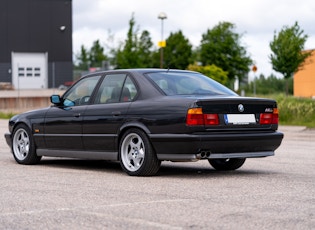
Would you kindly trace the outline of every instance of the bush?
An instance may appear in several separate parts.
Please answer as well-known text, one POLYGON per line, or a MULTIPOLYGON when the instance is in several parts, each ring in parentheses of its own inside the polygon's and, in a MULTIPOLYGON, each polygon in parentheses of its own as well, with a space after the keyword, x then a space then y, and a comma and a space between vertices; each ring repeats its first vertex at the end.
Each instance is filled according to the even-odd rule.
MULTIPOLYGON (((284 93, 286 92, 286 84, 288 84, 288 94, 291 95, 293 94, 293 78, 287 79, 288 80, 282 79, 280 79, 272 75, 270 77, 266 78, 262 75, 255 81, 256 87, 256 94, 260 95, 273 94, 281 92, 284 93)), ((252 94, 254 91, 254 83, 253 81, 246 85, 240 88, 244 90, 245 90, 246 94, 252 94)))
POLYGON ((315 100, 303 98, 296 98, 291 96, 287 97, 283 95, 280 95, 275 98, 277 100, 279 111, 279 118, 280 124, 285 125, 298 125, 310 127, 315 127, 315 100))
POLYGON ((9 119, 15 115, 16 114, 10 113, 8 113, 0 112, 0 119, 9 119))
POLYGON ((188 66, 188 70, 195 71, 199 72, 221 83, 222 84, 227 84, 228 80, 228 74, 227 72, 222 70, 221 68, 214 65, 201 66, 194 64, 196 65, 190 65, 188 66))

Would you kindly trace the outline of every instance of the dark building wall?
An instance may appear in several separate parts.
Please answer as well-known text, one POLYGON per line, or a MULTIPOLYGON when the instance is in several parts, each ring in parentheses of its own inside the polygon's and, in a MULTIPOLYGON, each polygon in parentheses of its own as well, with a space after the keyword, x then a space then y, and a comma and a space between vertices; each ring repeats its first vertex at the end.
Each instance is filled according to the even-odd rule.
MULTIPOLYGON (((0 81, 8 81, 10 78, 10 72, 7 68, 8 63, 11 63, 11 52, 48 52, 48 64, 54 63, 56 69, 68 68, 58 72, 62 73, 55 77, 55 82, 72 81, 72 0, 0 0, 0 81), (59 29, 64 25, 66 30, 59 29)), ((48 79, 49 87, 53 87, 52 80, 52 73, 48 69, 48 79)))
POLYGON ((12 81, 11 74, 11 63, 1 63, 0 61, 0 82, 10 82, 12 81))
POLYGON ((49 75, 52 77, 49 77, 48 84, 50 88, 57 88, 61 85, 64 85, 65 82, 74 80, 73 79, 72 77, 73 73, 72 67, 73 69, 72 63, 68 62, 56 62, 52 63, 49 63, 48 68, 49 75), (59 76, 71 76, 71 78, 67 79, 66 78, 62 78, 59 76))

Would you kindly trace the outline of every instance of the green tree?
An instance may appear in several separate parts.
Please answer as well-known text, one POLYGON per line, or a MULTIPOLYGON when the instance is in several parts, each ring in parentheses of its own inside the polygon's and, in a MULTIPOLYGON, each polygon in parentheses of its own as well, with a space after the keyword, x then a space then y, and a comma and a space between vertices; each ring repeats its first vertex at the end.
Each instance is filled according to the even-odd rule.
POLYGON ((151 67, 152 65, 152 54, 151 49, 153 45, 152 41, 151 40, 150 34, 148 31, 144 30, 141 35, 140 37, 139 44, 139 48, 138 52, 139 54, 139 66, 142 67, 151 67))
POLYGON ((164 66, 168 68, 179 69, 186 69, 190 63, 191 62, 192 54, 192 46, 187 38, 185 38, 182 32, 183 31, 179 31, 175 33, 171 33, 169 37, 166 40, 166 46, 164 49, 164 62, 165 60, 164 66))
POLYGON ((154 68, 160 68, 160 49, 156 49, 152 51, 152 65, 150 65, 154 68))
POLYGON ((228 73, 228 77, 232 82, 236 76, 241 80, 247 75, 253 62, 247 54, 245 47, 240 44, 241 36, 233 31, 235 29, 235 25, 231 23, 227 22, 221 22, 210 30, 209 28, 206 33, 202 35, 201 45, 200 50, 200 60, 204 66, 213 64, 219 67, 228 73))
MULTIPOLYGON (((265 75, 260 75, 258 79, 255 80, 255 87, 253 81, 246 85, 247 86, 240 87, 245 90, 247 94, 253 94, 254 90, 254 86, 256 89, 256 93, 259 95, 277 94, 280 92, 284 92, 286 85, 286 80, 282 78, 277 78, 276 76, 272 75, 268 77, 263 76, 265 75)), ((289 94, 293 94, 293 81, 291 77, 288 82, 288 92, 289 94)))
POLYGON ((101 67, 103 66, 103 62, 108 59, 104 53, 104 49, 100 44, 99 40, 95 40, 90 50, 89 55, 90 67, 101 67))
POLYGON ((116 67, 119 68, 131 68, 137 66, 136 53, 136 43, 137 45, 136 38, 136 32, 134 31, 135 23, 134 15, 132 13, 132 17, 129 22, 129 29, 127 33, 127 39, 126 39, 124 44, 122 43, 116 54, 116 67))
POLYGON ((192 64, 188 66, 188 70, 190 70, 202 73, 203 74, 206 76, 210 77, 210 78, 219 82, 222 84, 226 84, 228 80, 228 74, 227 72, 222 70, 221 68, 216 66, 212 64, 213 65, 202 66, 194 64, 193 66, 192 64))
POLYGON ((74 67, 77 69, 83 70, 87 70, 90 67, 103 67, 103 62, 108 59, 106 55, 104 53, 104 49, 100 44, 99 40, 95 40, 97 41, 94 41, 92 46, 90 50, 87 50, 83 44, 81 47, 80 53, 76 55, 76 58, 78 62, 76 66, 74 67))
POLYGON ((135 68, 150 67, 151 59, 151 54, 150 50, 153 44, 151 40, 149 32, 145 30, 141 33, 140 37, 138 36, 139 32, 139 28, 135 28, 135 22, 134 15, 133 13, 129 23, 129 28, 125 42, 121 44, 117 50, 113 52, 115 56, 115 62, 116 68, 135 68))
POLYGON ((83 70, 87 70, 89 66, 89 54, 87 50, 84 46, 85 45, 81 45, 81 49, 79 54, 76 55, 77 62, 78 62, 76 66, 74 67, 77 69, 83 70))
POLYGON ((270 42, 270 46, 272 53, 270 56, 271 63, 274 70, 283 74, 284 78, 287 79, 293 76, 294 72, 298 70, 303 67, 304 60, 310 55, 310 52, 302 52, 304 48, 304 45, 308 37, 300 27, 296 21, 292 27, 284 26, 278 34, 275 30, 274 34, 273 41, 270 42))

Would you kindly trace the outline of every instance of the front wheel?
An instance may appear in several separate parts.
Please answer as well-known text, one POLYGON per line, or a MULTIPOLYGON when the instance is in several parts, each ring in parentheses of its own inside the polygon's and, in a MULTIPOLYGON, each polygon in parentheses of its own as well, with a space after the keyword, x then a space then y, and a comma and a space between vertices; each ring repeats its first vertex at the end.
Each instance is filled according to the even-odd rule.
POLYGON ((211 166, 217 170, 222 171, 236 170, 237 169, 241 167, 244 163, 246 159, 247 158, 230 158, 226 159, 210 159, 208 160, 211 166))
POLYGON ((126 173, 131 176, 150 176, 155 175, 158 171, 160 167, 161 161, 158 160, 154 150, 148 138, 144 132, 138 129, 131 129, 126 131, 122 137, 120 142, 119 149, 119 158, 121 166, 126 173))
POLYGON ((39 162, 41 158, 41 156, 37 156, 36 153, 34 141, 29 129, 26 125, 22 124, 19 124, 15 129, 13 133, 12 145, 12 149, 13 155, 16 161, 20 164, 27 164, 25 165, 35 164, 39 162))

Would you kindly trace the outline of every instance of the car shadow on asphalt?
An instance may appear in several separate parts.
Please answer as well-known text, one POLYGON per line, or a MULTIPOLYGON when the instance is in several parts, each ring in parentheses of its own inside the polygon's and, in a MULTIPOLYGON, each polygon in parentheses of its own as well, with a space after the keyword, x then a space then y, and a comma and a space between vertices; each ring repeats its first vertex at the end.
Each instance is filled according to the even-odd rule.
MULTIPOLYGON (((209 165, 209 168, 204 167, 197 164, 186 164, 170 163, 164 164, 162 163, 159 172, 154 176, 163 177, 193 177, 193 178, 209 176, 213 177, 240 176, 245 176, 270 175, 274 175, 276 172, 268 170, 241 168, 237 170, 229 171, 218 171, 214 169, 209 165)), ((39 164, 39 166, 61 168, 73 169, 78 170, 85 170, 102 172, 118 174, 125 174, 121 167, 119 162, 115 161, 95 160, 69 159, 67 158, 57 159, 42 159, 39 164)))
POLYGON ((193 178, 202 177, 232 177, 237 176, 237 177, 241 176, 248 177, 260 175, 273 175, 277 172, 267 171, 269 170, 250 169, 243 167, 239 169, 235 170, 227 171, 220 171, 216 170, 209 165, 209 168, 204 167, 193 166, 191 164, 188 166, 183 165, 178 165, 175 163, 171 165, 162 165, 157 175, 159 176, 174 177, 183 177, 181 176, 190 177, 195 177, 193 178))
POLYGON ((100 160, 84 160, 80 159, 64 158, 47 158, 41 160, 38 165, 41 165, 47 167, 54 167, 58 168, 61 167, 69 169, 87 170, 98 171, 106 171, 117 172, 121 171, 122 173, 119 162, 100 160))

